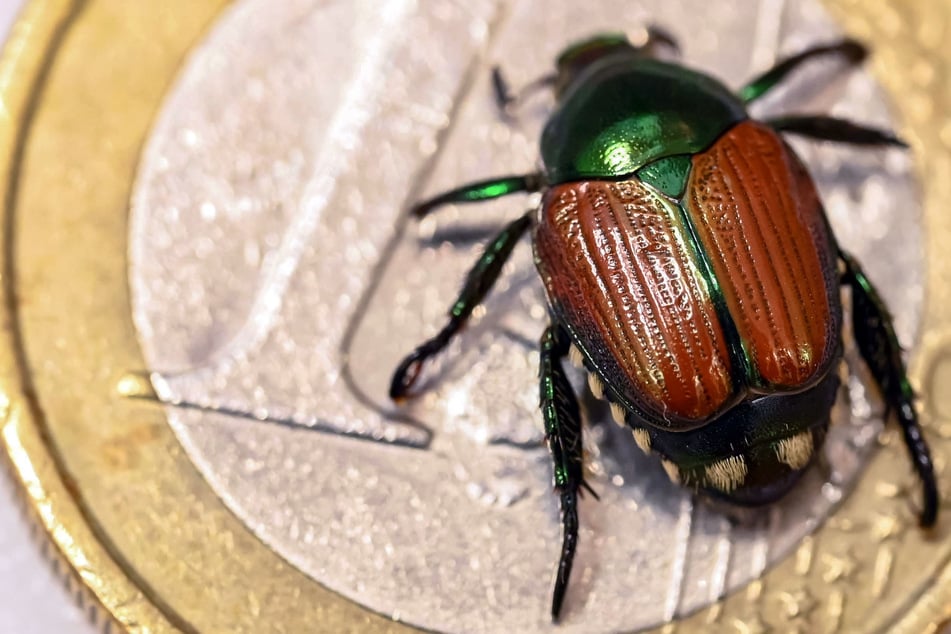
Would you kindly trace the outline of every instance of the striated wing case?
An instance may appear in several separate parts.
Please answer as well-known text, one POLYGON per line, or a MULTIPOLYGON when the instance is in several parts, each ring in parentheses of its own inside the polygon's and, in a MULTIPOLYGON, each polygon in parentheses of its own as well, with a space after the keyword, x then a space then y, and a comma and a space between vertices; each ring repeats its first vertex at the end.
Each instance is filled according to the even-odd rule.
POLYGON ((694 155, 683 198, 673 199, 634 176, 622 181, 588 180, 556 185, 545 194, 535 235, 536 259, 554 315, 569 329, 576 344, 610 390, 609 394, 655 425, 680 431, 704 424, 752 392, 800 391, 822 379, 837 353, 840 312, 834 250, 813 183, 798 160, 773 130, 747 120, 730 129, 705 151, 694 155))

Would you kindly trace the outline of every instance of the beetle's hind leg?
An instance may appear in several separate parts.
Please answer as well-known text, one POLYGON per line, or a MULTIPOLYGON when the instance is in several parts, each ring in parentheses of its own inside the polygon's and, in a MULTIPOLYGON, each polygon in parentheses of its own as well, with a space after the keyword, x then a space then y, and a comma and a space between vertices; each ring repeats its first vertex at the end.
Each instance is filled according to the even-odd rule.
POLYGON ((563 526, 563 542, 552 599, 551 612, 553 621, 557 621, 561 609, 572 567, 578 539, 578 497, 582 487, 594 494, 584 481, 581 414, 576 396, 563 368, 561 360, 570 352, 570 337, 561 326, 553 324, 545 330, 540 343, 540 401, 548 443, 553 463, 555 489, 559 493, 563 526))
POLYGON ((865 146, 890 146, 908 148, 907 144, 891 132, 854 123, 847 120, 821 115, 807 115, 803 116, 789 116, 769 119, 764 122, 776 131, 804 136, 817 140, 830 141, 865 146))
POLYGON ((914 395, 906 374, 899 343, 895 334, 890 315, 881 299, 855 259, 841 251, 840 256, 845 265, 843 283, 848 284, 852 292, 852 315, 854 335, 859 349, 881 390, 890 410, 894 410, 914 467, 923 487, 923 508, 920 515, 920 524, 928 528, 935 523, 938 510, 938 494, 934 468, 929 449, 918 421, 913 401, 914 395))
POLYGON ((418 347, 400 363, 393 375, 389 395, 394 400, 405 398, 416 379, 425 361, 445 348, 466 323, 475 307, 481 303, 498 278, 504 265, 519 240, 532 225, 534 212, 528 212, 507 226, 493 239, 467 276, 462 290, 449 312, 449 321, 437 335, 418 347))

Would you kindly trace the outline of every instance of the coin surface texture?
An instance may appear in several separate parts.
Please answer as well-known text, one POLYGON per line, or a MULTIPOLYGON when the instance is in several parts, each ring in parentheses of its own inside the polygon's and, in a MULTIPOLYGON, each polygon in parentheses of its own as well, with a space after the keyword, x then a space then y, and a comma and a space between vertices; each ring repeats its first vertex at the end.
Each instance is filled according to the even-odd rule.
POLYGON ((495 229, 539 201, 527 197, 446 209, 418 224, 404 214, 413 201, 466 181, 532 170, 550 98, 539 93, 508 122, 494 109, 489 69, 499 64, 516 88, 544 74, 564 45, 594 32, 624 30, 636 39, 656 23, 680 40, 684 61, 737 87, 782 56, 847 33, 870 43, 874 58, 857 72, 817 63, 758 105, 753 114, 828 113, 900 131, 913 149, 876 151, 792 141, 818 184, 836 236, 864 265, 896 317, 944 492, 951 426, 951 315, 946 315, 951 263, 941 244, 950 234, 948 94, 942 84, 951 56, 942 46, 951 12, 940 3, 764 0, 706 6, 674 1, 559 3, 462 0, 167 2, 156 8, 113 0, 32 2, 3 64, 1 149, 8 173, 4 251, 6 320, 0 366, 4 404, 3 442, 33 509, 104 621, 135 631, 261 632, 334 631, 704 631, 915 632, 941 624, 951 597, 946 519, 930 534, 916 528, 918 486, 861 359, 849 348, 844 382, 820 462, 783 502, 737 522, 670 483, 658 459, 640 454, 630 433, 612 424, 607 407, 587 394, 589 480, 602 499, 583 500, 581 544, 561 624, 551 625, 547 611, 562 529, 537 402, 537 345, 548 311, 526 242, 471 325, 423 378, 424 394, 401 409, 385 398, 391 372, 406 352, 439 328, 461 280, 495 229))

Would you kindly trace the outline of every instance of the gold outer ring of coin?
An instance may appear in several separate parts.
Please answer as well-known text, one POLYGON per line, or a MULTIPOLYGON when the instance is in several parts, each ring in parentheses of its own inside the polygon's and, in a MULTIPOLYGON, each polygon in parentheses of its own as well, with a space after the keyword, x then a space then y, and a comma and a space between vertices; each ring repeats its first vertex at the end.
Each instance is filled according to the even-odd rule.
MULTIPOLYGON (((0 436, 4 452, 34 517, 52 541, 74 591, 104 627, 135 632, 193 632, 414 631, 332 593, 276 556, 229 512, 182 452, 160 408, 120 396, 117 386, 126 369, 145 367, 131 319, 127 279, 127 220, 134 168, 156 113, 187 52, 204 36, 227 0, 167 0, 159 4, 118 0, 32 0, 18 19, 0 63, 0 199, 4 200, 0 373, 0 436)), ((951 438, 951 292, 951 212, 951 67, 951 5, 939 0, 825 0, 846 31, 875 45, 872 69, 895 102, 904 137, 912 143, 925 204, 926 310, 911 369, 945 497, 945 518, 931 535, 918 530, 910 501, 918 493, 901 446, 890 431, 853 492, 834 516, 765 576, 710 607, 661 631, 759 631, 854 632, 876 627, 892 632, 938 631, 951 622, 951 543, 948 539, 951 438)))

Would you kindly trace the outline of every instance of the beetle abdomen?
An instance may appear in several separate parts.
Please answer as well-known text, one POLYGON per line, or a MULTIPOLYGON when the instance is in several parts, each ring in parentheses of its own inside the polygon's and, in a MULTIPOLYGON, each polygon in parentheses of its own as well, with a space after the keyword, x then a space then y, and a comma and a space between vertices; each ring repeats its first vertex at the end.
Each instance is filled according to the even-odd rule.
POLYGON ((698 255, 678 204, 635 178, 624 181, 585 181, 555 186, 546 193, 535 237, 536 258, 553 310, 601 377, 626 404, 674 427, 690 427, 723 409, 735 393, 728 344, 712 301, 709 285, 698 267, 698 255))
POLYGON ((823 377, 836 353, 840 316, 834 251, 814 184, 796 157, 775 131, 753 121, 744 121, 731 129, 706 151, 695 156, 683 204, 695 229, 743 344, 748 384, 760 390, 806 387, 823 377))

